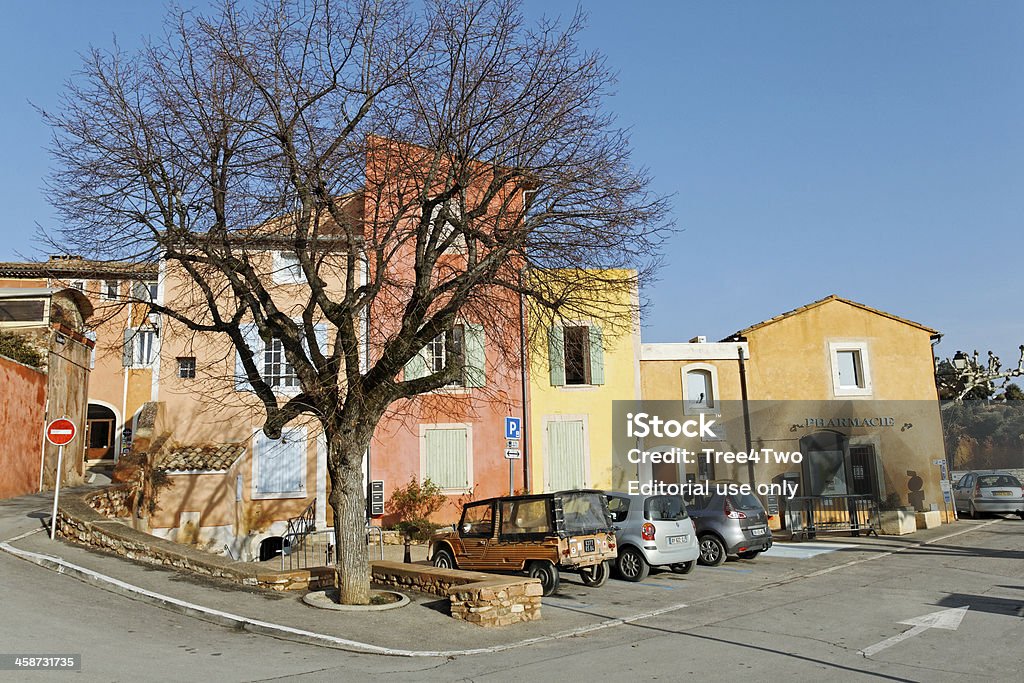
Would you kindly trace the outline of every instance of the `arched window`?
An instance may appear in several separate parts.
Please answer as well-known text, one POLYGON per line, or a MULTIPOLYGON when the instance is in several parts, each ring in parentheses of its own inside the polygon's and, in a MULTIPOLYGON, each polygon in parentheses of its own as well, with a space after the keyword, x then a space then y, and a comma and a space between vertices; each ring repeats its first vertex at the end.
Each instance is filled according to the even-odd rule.
POLYGON ((684 408, 685 414, 712 413, 718 413, 718 395, 717 374, 713 366, 701 363, 688 365, 682 369, 682 381, 684 408))

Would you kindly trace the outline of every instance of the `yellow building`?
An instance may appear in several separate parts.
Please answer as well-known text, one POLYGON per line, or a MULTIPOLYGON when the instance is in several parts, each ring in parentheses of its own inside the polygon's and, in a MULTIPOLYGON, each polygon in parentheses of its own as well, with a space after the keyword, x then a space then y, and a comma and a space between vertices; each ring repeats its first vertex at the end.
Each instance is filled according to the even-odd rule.
POLYGON ((918 512, 937 510, 947 517, 948 498, 942 488, 940 464, 945 459, 931 344, 940 337, 934 329, 834 295, 738 331, 720 343, 654 344, 642 346, 641 381, 644 410, 675 419, 701 415, 716 422, 713 436, 659 440, 648 435, 638 447, 659 453, 674 446, 698 454, 685 463, 632 463, 628 457, 617 457, 616 465, 634 480, 672 482, 730 479, 755 486, 768 502, 781 504, 783 516, 775 522, 785 525, 786 498, 791 485, 796 496, 830 502, 850 497, 914 508, 918 512), (727 454, 757 454, 757 459, 742 460, 727 454))
MULTIPOLYGON (((639 324, 637 291, 632 287, 610 286, 608 290, 590 298, 593 303, 576 315, 552 321, 535 314, 529 315, 527 325, 535 342, 531 346, 527 432, 529 440, 530 491, 535 492, 580 488, 620 488, 624 483, 613 468, 613 453, 624 446, 613 438, 613 401, 635 401, 639 396, 639 324)), ((621 271, 623 279, 635 278, 635 273, 621 271)), ((609 271, 608 280, 614 280, 617 272, 609 271)))

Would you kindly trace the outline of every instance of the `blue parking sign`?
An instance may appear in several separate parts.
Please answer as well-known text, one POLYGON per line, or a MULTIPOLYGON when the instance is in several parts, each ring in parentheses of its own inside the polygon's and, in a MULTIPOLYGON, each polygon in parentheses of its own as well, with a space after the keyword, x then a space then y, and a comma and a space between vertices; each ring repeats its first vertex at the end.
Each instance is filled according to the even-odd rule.
POLYGON ((521 418, 515 417, 505 417, 505 439, 517 439, 521 438, 521 418))

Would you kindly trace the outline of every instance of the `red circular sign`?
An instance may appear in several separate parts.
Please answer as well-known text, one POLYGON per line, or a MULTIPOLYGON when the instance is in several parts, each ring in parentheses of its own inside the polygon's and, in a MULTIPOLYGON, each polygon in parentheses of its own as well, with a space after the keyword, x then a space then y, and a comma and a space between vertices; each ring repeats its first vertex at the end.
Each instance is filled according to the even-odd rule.
POLYGON ((54 420, 47 425, 46 430, 46 438, 52 444, 60 446, 65 445, 74 439, 76 434, 76 427, 74 423, 68 419, 64 418, 60 418, 54 420))

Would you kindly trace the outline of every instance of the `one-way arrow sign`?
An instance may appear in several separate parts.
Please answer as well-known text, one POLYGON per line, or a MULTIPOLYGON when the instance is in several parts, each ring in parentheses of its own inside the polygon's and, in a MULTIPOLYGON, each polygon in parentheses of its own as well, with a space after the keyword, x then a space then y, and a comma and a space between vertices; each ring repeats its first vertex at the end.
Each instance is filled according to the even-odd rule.
POLYGON ((898 622, 898 623, 912 626, 912 628, 902 633, 882 641, 860 651, 864 657, 869 657, 896 644, 919 634, 930 628, 934 628, 946 630, 957 630, 969 606, 938 611, 918 617, 898 622))

